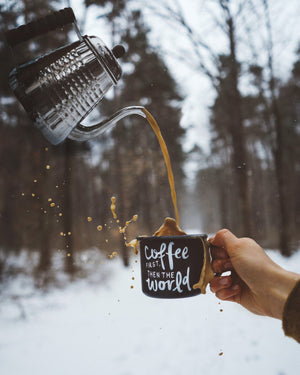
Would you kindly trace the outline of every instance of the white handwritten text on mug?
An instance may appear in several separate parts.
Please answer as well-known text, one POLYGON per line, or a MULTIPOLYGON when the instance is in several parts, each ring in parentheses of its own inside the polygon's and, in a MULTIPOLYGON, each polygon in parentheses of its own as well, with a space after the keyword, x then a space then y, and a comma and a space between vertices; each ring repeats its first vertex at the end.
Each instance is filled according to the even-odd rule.
POLYGON ((147 279, 145 280, 148 287, 149 291, 166 290, 182 293, 184 285, 190 292, 191 288, 189 279, 190 269, 189 265, 183 275, 183 271, 174 271, 174 260, 185 260, 189 258, 189 250, 187 246, 180 248, 174 248, 174 242, 169 242, 167 246, 166 242, 162 242, 159 249, 150 248, 146 245, 144 248, 144 252, 146 260, 146 268, 151 268, 155 265, 160 267, 160 271, 147 270, 147 279), (167 272, 165 271, 167 266, 167 272))

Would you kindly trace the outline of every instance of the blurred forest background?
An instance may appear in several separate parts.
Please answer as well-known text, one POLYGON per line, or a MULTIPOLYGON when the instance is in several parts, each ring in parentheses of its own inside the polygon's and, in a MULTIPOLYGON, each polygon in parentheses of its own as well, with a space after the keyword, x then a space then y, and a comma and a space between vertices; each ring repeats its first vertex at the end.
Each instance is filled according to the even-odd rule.
MULTIPOLYGON (((128 105, 144 105, 157 120, 169 150, 174 173, 183 229, 188 230, 195 216, 201 216, 201 232, 212 233, 223 227, 227 227, 240 236, 252 236, 265 247, 278 249, 288 257, 299 245, 300 205, 300 183, 300 50, 295 50, 293 66, 284 79, 277 76, 274 67, 274 41, 268 0, 252 1, 217 0, 208 10, 223 37, 225 53, 215 53, 214 47, 185 17, 178 1, 85 0, 79 23, 83 33, 90 34, 86 22, 89 13, 94 12, 101 21, 105 20, 111 40, 104 40, 109 47, 121 43, 128 50, 120 62, 125 74, 112 94, 101 103, 101 116, 128 105), (183 94, 164 58, 165 51, 160 50, 151 44, 149 14, 161 20, 161 33, 165 25, 172 25, 175 43, 176 33, 187 40, 188 52, 178 50, 178 64, 190 64, 193 57, 193 69, 207 78, 215 95, 209 111, 210 142, 208 151, 202 150, 197 144, 188 151, 184 148, 185 136, 189 130, 181 126, 183 94), (195 180, 186 177, 186 164, 192 159, 197 162, 198 168, 195 180), (251 28, 251 19, 259 19, 264 27, 260 34, 251 28), (250 52, 242 62, 240 50, 246 43, 250 52), (256 41, 262 34, 265 48, 257 50, 256 41)), ((39 284, 47 283, 53 276, 53 255, 59 251, 63 256, 65 271, 74 276, 80 268, 75 255, 90 247, 97 247, 108 254, 115 250, 122 256, 124 264, 128 266, 130 251, 126 246, 110 211, 110 197, 116 195, 118 216, 121 226, 135 214, 139 216, 138 221, 129 230, 128 237, 153 233, 166 216, 174 216, 166 172, 160 148, 153 132, 144 119, 132 116, 125 119, 114 130, 88 142, 80 143, 68 140, 59 146, 51 146, 34 127, 14 97, 8 85, 8 74, 15 64, 2 32, 67 6, 72 6, 76 16, 76 6, 71 1, 47 0, 1 0, 0 86, 1 126, 0 169, 0 279, 18 272, 6 262, 11 254, 18 254, 24 250, 37 256, 34 274, 39 284)), ((69 42, 69 32, 58 30, 16 47, 15 57, 18 62, 26 61, 69 42)), ((199 22, 204 22, 204 12, 199 15, 199 22)), ((100 28, 97 36, 102 37, 100 28)), ((92 115, 97 119, 99 112, 92 115)))

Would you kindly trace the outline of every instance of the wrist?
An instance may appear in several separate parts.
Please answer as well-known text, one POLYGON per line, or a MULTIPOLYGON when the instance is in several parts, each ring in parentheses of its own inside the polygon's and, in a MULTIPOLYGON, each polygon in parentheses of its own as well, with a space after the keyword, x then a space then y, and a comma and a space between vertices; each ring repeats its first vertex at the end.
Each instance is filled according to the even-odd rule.
POLYGON ((283 269, 279 266, 274 273, 273 281, 270 293, 271 301, 270 312, 270 316, 281 320, 283 316, 284 307, 288 297, 296 284, 300 279, 300 275, 283 269))

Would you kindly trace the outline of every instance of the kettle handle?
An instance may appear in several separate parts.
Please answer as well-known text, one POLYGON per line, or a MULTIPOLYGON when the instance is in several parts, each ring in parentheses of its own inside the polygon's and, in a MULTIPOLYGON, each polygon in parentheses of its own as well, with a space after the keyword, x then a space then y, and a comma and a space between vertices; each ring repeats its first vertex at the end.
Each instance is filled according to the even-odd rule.
POLYGON ((5 36, 8 43, 11 47, 13 47, 20 43, 27 41, 39 35, 44 34, 57 28, 76 22, 76 19, 73 10, 69 7, 52 13, 46 16, 33 21, 27 24, 19 26, 18 28, 12 29, 5 32, 5 36))
POLYGON ((108 130, 110 130, 116 126, 118 121, 125 117, 129 115, 139 115, 146 118, 146 114, 143 106, 130 106, 122 109, 113 114, 111 117, 105 119, 99 123, 91 126, 86 126, 79 124, 72 130, 68 137, 73 140, 80 141, 84 141, 89 140, 99 135, 108 130))

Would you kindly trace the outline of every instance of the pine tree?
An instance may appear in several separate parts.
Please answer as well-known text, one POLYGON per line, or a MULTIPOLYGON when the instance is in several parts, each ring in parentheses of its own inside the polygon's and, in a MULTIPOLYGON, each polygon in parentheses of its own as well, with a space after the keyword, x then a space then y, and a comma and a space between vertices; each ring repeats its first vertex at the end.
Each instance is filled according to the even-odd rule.
POLYGON ((282 240, 281 249, 284 255, 290 255, 296 247, 299 240, 299 234, 298 230, 300 221, 300 201, 299 196, 300 172, 300 150, 299 146, 300 140, 300 113, 299 109, 300 91, 300 47, 298 53, 298 58, 295 63, 289 80, 279 88, 278 102, 282 123, 282 146, 284 173, 283 188, 284 190, 287 220, 287 226, 286 241, 282 240))
MULTIPOLYGON (((241 197, 239 194, 241 182, 238 169, 242 169, 243 159, 240 159, 240 165, 236 163, 239 159, 235 150, 237 141, 238 132, 234 131, 234 122, 232 116, 236 103, 232 80, 232 60, 231 55, 220 55, 218 67, 219 69, 219 79, 218 94, 211 109, 211 117, 210 122, 212 135, 211 146, 211 159, 208 163, 208 168, 216 168, 218 172, 218 197, 221 221, 222 226, 229 227, 237 233, 243 233, 245 229, 245 223, 241 209, 241 197)), ((236 67, 236 74, 239 75, 240 66, 236 67)))

